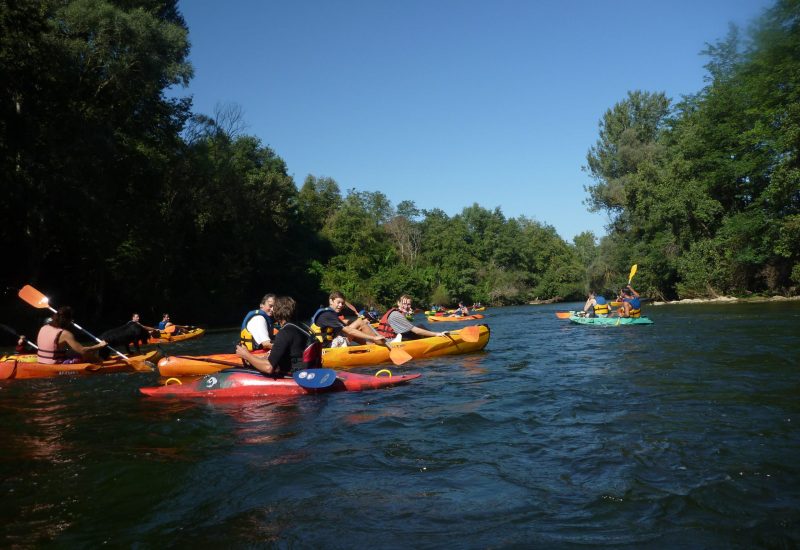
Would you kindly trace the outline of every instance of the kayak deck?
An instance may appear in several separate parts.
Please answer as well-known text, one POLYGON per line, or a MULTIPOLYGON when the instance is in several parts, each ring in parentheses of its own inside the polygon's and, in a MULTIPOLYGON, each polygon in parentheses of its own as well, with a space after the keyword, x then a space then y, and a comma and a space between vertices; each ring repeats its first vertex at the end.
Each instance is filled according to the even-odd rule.
POLYGON ((644 325, 653 324, 653 321, 647 317, 629 318, 631 317, 588 317, 572 315, 568 319, 573 323, 584 325, 620 326, 621 325, 644 325))
POLYGON ((324 388, 312 389, 302 387, 292 378, 273 379, 262 374, 238 371, 222 372, 208 375, 186 384, 178 383, 161 386, 139 388, 142 394, 152 397, 177 398, 249 398, 302 395, 312 393, 325 393, 347 391, 360 391, 384 388, 406 383, 420 377, 420 374, 413 374, 382 376, 365 375, 348 372, 336 372, 337 378, 333 385, 324 388))
POLYGON ((43 364, 36 362, 36 355, 26 355, 12 356, 0 361, 0 379, 17 379, 48 378, 62 376, 97 374, 108 374, 122 372, 152 372, 154 364, 161 356, 161 351, 153 350, 145 354, 129 357, 129 362, 119 357, 112 358, 99 364, 82 362, 78 363, 43 364))

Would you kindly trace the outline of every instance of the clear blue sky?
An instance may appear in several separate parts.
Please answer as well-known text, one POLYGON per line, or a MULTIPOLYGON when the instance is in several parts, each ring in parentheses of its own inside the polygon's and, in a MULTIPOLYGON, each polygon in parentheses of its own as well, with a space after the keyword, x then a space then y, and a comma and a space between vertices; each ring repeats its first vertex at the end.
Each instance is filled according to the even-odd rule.
POLYGON ((589 213, 583 204, 590 179, 582 170, 588 149, 598 139, 598 123, 605 111, 624 98, 629 90, 663 91, 674 100, 704 87, 704 44, 724 38, 730 21, 744 28, 772 2, 764 0, 674 0, 669 2, 574 0, 397 1, 366 0, 273 2, 254 0, 222 2, 182 1, 180 7, 189 27, 195 78, 179 95, 193 95, 195 113, 212 114, 217 104, 237 104, 243 110, 247 134, 255 135, 282 157, 299 188, 308 174, 334 178, 342 190, 381 191, 395 204, 410 199, 421 209, 441 208, 451 216, 476 202, 489 210, 499 206, 507 218, 523 215, 551 225, 568 241, 584 230, 605 234, 606 215, 589 213))

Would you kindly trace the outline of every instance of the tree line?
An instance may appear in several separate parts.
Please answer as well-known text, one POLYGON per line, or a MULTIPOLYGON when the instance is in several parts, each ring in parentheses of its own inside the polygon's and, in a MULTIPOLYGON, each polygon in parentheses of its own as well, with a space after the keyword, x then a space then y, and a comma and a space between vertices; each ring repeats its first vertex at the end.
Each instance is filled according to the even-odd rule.
POLYGON ((167 310, 178 323, 234 324, 268 291, 295 296, 304 315, 325 302, 328 291, 341 289, 354 304, 388 307, 403 291, 412 294, 420 305, 478 301, 499 305, 551 299, 580 299, 589 287, 600 290, 617 288, 634 262, 640 265, 638 280, 648 294, 669 297, 752 291, 786 292, 800 281, 800 217, 798 213, 798 2, 781 0, 764 15, 746 46, 734 29, 724 41, 708 47, 708 87, 674 104, 661 93, 632 92, 602 117, 598 143, 589 150, 587 168, 595 183, 587 188, 589 208, 610 213, 609 234, 599 240, 588 231, 567 242, 548 224, 524 217, 506 218, 501 211, 474 204, 453 217, 438 209, 420 210, 411 199, 393 206, 382 192, 342 191, 335 179, 310 175, 299 186, 288 174, 286 163, 257 137, 245 134, 241 112, 228 106, 207 114, 193 113, 190 99, 172 97, 167 91, 190 81, 188 29, 175 0, 45 0, 0 5, 0 72, 4 99, 0 108, 0 177, 4 183, 0 235, 5 261, 3 317, 32 319, 32 312, 16 298, 15 290, 29 282, 50 296, 55 305, 71 304, 79 319, 120 325, 135 310, 151 321, 167 310))

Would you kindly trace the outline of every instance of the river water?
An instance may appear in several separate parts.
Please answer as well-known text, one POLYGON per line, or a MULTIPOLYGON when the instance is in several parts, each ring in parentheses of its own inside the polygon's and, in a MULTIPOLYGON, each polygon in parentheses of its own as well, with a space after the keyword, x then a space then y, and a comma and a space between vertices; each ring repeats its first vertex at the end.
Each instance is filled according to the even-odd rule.
MULTIPOLYGON (((401 368, 424 376, 408 385, 377 391, 306 396, 274 401, 214 402, 157 400, 140 396, 137 388, 158 383, 157 374, 124 374, 0 382, 0 547, 213 547, 394 548, 617 547, 788 548, 800 546, 800 302, 785 303, 657 306, 645 308, 654 325, 610 327, 578 326, 555 318, 554 311, 579 304, 488 309, 485 320, 493 334, 485 353, 412 362, 401 368)), ((217 333, 163 349, 174 354, 228 351, 236 334, 217 333)))

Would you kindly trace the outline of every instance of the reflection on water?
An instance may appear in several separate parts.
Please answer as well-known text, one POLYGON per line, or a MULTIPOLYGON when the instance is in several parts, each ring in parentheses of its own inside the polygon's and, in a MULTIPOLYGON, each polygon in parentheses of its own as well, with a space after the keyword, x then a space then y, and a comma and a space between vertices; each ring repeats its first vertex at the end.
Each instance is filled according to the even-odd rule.
MULTIPOLYGON (((177 401, 142 398, 137 388, 157 383, 157 376, 134 374, 33 381, 10 381, 0 384, 0 508, 8 520, 2 529, 7 546, 160 546, 164 545, 346 547, 542 546, 791 547, 800 544, 799 400, 798 333, 792 319, 800 319, 800 304, 647 307, 653 326, 587 327, 556 319, 553 311, 577 307, 571 304, 486 310, 493 337, 485 353, 412 361, 393 372, 421 372, 423 377, 407 385, 383 390, 253 401, 177 401)), ((230 348, 231 334, 213 334, 164 350, 182 354, 208 353, 230 348)))

